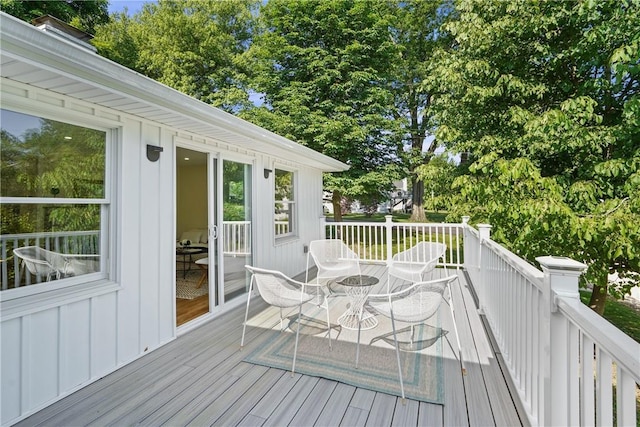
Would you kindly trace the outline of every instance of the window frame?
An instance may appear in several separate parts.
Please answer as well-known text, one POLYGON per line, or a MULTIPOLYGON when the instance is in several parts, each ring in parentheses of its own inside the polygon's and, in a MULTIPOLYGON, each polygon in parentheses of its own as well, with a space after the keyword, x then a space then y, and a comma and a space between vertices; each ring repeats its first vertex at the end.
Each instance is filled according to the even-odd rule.
POLYGON ((273 184, 272 189, 273 199, 272 210, 274 228, 273 231, 276 244, 277 243, 294 238, 298 237, 299 228, 298 223, 298 171, 281 165, 275 164, 273 167, 273 184), (277 171, 283 171, 291 174, 292 191, 293 201, 284 201, 276 199, 276 187, 277 181, 276 179, 277 171), (276 217, 275 208, 277 203, 286 203, 289 207, 290 216, 288 221, 289 227, 289 232, 281 234, 276 234, 275 229, 276 217))
POLYGON ((117 208, 114 197, 117 187, 117 163, 119 142, 122 134, 120 123, 116 123, 96 117, 80 117, 76 114, 60 114, 60 110, 51 111, 47 108, 22 108, 4 101, 1 109, 94 130, 105 132, 104 191, 103 198, 60 198, 38 197, 0 197, 0 204, 65 205, 95 205, 100 206, 100 230, 99 228, 100 266, 99 271, 51 281, 46 281, 4 290, 0 290, 0 301, 7 301, 27 297, 36 297, 55 290, 64 290, 64 292, 83 293, 90 292, 95 287, 86 285, 92 282, 98 285, 98 289, 102 292, 106 291, 103 284, 114 284, 115 273, 114 258, 114 251, 117 245, 116 238, 116 222, 117 208), (74 287, 78 289, 68 289, 74 287))

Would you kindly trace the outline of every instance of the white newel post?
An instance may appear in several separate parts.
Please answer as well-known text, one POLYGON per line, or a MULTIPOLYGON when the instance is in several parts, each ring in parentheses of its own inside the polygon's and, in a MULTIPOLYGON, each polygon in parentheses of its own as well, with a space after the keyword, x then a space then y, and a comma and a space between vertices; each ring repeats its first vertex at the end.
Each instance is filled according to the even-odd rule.
POLYGON ((480 291, 478 294, 479 300, 479 308, 478 312, 481 314, 485 313, 487 289, 486 288, 489 282, 489 270, 485 259, 484 261, 482 256, 483 248, 483 242, 486 240, 490 240, 490 235, 492 226, 489 224, 477 224, 479 236, 478 259, 479 277, 481 277, 481 282, 479 287, 480 291))
POLYGON ((326 239, 326 217, 323 215, 319 217, 319 222, 320 230, 319 239, 326 239))
MULTIPOLYGON (((463 254, 470 254, 470 248, 469 239, 467 239, 468 229, 469 226, 468 223, 471 217, 467 216, 462 216, 463 232, 463 254)), ((467 258, 465 255, 463 267, 468 270, 472 266, 467 262, 467 258)))
POLYGON ((568 320, 557 310, 556 297, 571 298, 579 299, 579 287, 578 278, 588 266, 584 264, 566 257, 545 256, 536 258, 542 268, 544 275, 544 282, 543 289, 546 306, 543 310, 545 317, 542 321, 541 329, 542 357, 540 374, 544 376, 542 394, 540 401, 542 405, 539 424, 547 426, 563 426, 579 424, 579 405, 574 400, 578 385, 578 357, 570 357, 576 350, 572 348, 578 345, 570 334, 568 320))
POLYGON ((385 218, 386 245, 386 262, 388 267, 392 261, 393 253, 393 249, 392 245, 393 239, 393 224, 392 215, 386 215, 385 218))

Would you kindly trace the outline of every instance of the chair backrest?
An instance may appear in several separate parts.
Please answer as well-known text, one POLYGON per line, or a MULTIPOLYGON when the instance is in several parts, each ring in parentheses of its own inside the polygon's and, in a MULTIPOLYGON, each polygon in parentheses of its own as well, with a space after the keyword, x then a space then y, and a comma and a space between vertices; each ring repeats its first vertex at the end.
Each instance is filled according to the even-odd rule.
POLYGON ((396 320, 405 322, 414 323, 422 322, 433 316, 437 311, 444 299, 444 292, 451 282, 457 279, 457 275, 450 276, 430 281, 418 282, 402 291, 391 294, 386 304, 372 303, 372 307, 383 314, 387 315, 388 306, 389 300, 393 307, 393 315, 396 320))
POLYGON ((60 278, 60 274, 64 272, 66 266, 66 262, 63 255, 61 254, 44 249, 37 246, 27 246, 25 247, 15 248, 13 251, 16 256, 21 259, 29 272, 37 276, 43 276, 50 277, 50 275, 54 275, 60 278))
POLYGON ((435 242, 420 242, 412 247, 393 256, 392 261, 389 267, 389 275, 395 277, 405 280, 415 282, 425 280, 425 276, 436 268, 438 262, 442 257, 443 261, 446 250, 446 245, 435 242))
POLYGON ((318 269, 318 278, 334 278, 343 276, 360 275, 359 256, 344 243, 338 239, 326 239, 324 240, 316 240, 310 242, 309 253, 318 269))
POLYGON ((288 277, 279 271, 263 269, 245 265, 245 267, 252 275, 252 280, 256 285, 261 296, 268 304, 279 307, 291 307, 310 300, 314 297, 303 292, 304 284, 288 277))
POLYGON ((393 261, 411 263, 429 263, 435 260, 437 262, 438 259, 443 258, 446 252, 446 244, 435 242, 420 242, 404 251, 398 253, 393 257, 393 261))

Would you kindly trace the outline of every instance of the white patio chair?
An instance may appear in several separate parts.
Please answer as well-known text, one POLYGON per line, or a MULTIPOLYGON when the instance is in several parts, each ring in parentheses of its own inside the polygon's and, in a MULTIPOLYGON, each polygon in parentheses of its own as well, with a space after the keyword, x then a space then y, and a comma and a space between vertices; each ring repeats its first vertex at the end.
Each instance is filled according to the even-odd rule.
POLYGON ((65 258, 66 262, 65 270, 64 272, 65 276, 76 276, 93 273, 100 270, 100 255, 94 254, 60 254, 65 258))
POLYGON ((62 254, 44 249, 37 246, 27 246, 13 249, 15 256, 19 258, 28 272, 36 276, 36 281, 42 282, 44 277, 49 282, 52 278, 59 279, 65 274, 67 263, 62 254))
POLYGON ((420 242, 412 247, 393 256, 392 260, 389 266, 389 276, 396 277, 413 283, 426 280, 431 279, 431 275, 440 259, 444 260, 444 256, 446 252, 446 245, 442 243, 432 242, 420 242))
MULTIPOLYGON (((310 263, 310 259, 312 259, 317 268, 316 283, 320 284, 324 279, 333 279, 349 276, 360 276, 359 256, 345 244, 342 240, 336 239, 326 239, 311 241, 309 247, 309 251, 307 255, 306 280, 308 282, 310 263)), ((329 287, 329 280, 324 283, 330 292, 336 292, 329 287)))
MULTIPOLYGON (((379 314, 391 319, 392 328, 397 359, 399 377, 403 401, 405 397, 397 333, 396 322, 403 322, 411 324, 411 337, 413 337, 413 326, 423 323, 436 314, 442 302, 448 303, 452 316, 454 329, 458 346, 459 358, 463 374, 466 373, 462 356, 459 338, 457 330, 454 311, 451 296, 450 284, 457 279, 457 275, 453 275, 435 280, 416 283, 400 291, 386 294, 370 295, 368 299, 369 307, 379 314), (448 290, 448 300, 444 297, 445 290, 448 290)), ((359 354, 360 332, 359 327, 356 357, 356 369, 358 365, 359 354)))
POLYGON ((302 305, 312 300, 317 297, 321 298, 323 301, 321 306, 326 310, 327 318, 327 333, 329 341, 329 347, 331 348, 330 324, 328 304, 319 284, 302 283, 288 277, 281 272, 273 270, 268 270, 245 265, 245 268, 252 274, 246 309, 241 342, 241 350, 243 347, 250 301, 254 283, 256 284, 260 295, 267 303, 280 309, 280 330, 283 331, 283 308, 299 307, 297 321, 297 326, 292 367, 292 375, 295 371, 295 366, 300 328, 300 320, 302 313, 302 305))

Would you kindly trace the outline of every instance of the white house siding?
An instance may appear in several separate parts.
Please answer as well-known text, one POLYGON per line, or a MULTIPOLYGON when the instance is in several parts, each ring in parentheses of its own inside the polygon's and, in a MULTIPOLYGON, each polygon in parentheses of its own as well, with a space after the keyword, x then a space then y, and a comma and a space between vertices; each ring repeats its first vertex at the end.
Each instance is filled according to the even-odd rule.
POLYGON ((242 155, 253 162, 254 188, 254 264, 280 269, 291 276, 304 270, 306 258, 303 248, 309 241, 321 237, 317 219, 322 213, 322 171, 299 164, 243 150, 117 111, 3 78, 1 82, 2 107, 79 124, 100 124, 118 131, 116 166, 117 191, 113 198, 111 214, 115 216, 116 239, 112 241, 115 257, 112 282, 87 284, 70 292, 52 292, 9 301, 2 294, 1 335, 1 425, 8 425, 31 414, 66 395, 175 338, 174 258, 175 254, 174 147, 176 136, 194 141, 219 153, 222 157, 242 155), (276 160, 298 172, 297 193, 299 236, 279 244, 274 240, 273 214, 273 173, 268 180, 263 177, 263 168, 272 168, 276 160), (158 163, 146 159, 146 144, 163 146, 164 150, 158 163))

